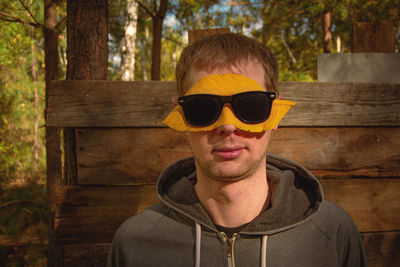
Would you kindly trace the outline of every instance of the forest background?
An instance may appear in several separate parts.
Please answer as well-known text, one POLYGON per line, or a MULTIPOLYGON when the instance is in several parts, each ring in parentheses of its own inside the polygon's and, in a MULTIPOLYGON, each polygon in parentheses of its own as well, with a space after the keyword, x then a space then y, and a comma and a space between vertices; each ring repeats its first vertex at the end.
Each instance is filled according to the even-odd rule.
MULTIPOLYGON (((187 44, 187 30, 229 27, 231 32, 240 33, 253 37, 268 45, 277 58, 280 70, 279 81, 317 81, 317 55, 323 53, 350 53, 352 24, 356 22, 370 22, 391 21, 399 36, 400 16, 400 0, 335 0, 327 1, 271 0, 267 1, 245 0, 210 0, 169 0, 152 1, 114 0, 108 2, 109 16, 109 80, 141 80, 160 79, 164 81, 173 81, 175 65, 181 51, 187 44), (154 74, 154 60, 153 36, 157 17, 161 22, 160 64, 158 76, 154 74)), ((0 0, 0 266, 42 266, 46 264, 48 226, 46 191, 45 126, 44 116, 45 106, 45 48, 44 28, 45 14, 44 9, 46 0, 0 0)), ((58 72, 60 79, 65 79, 67 62, 66 10, 68 1, 55 1, 57 12, 58 51, 59 65, 58 72)), ((396 53, 400 49, 397 42, 396 53)))

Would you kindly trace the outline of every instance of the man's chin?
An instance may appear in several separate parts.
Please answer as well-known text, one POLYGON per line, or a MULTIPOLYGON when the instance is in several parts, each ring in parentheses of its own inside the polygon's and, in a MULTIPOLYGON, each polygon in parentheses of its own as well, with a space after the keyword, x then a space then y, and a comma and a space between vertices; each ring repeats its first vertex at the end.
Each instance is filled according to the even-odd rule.
POLYGON ((221 176, 215 177, 217 176, 213 177, 211 177, 215 180, 221 182, 228 183, 232 183, 237 182, 243 180, 249 176, 233 176, 227 177, 221 176))
POLYGON ((221 169, 211 169, 210 172, 210 176, 212 179, 224 182, 233 182, 242 180, 247 178, 251 176, 254 172, 254 171, 239 169, 241 170, 235 170, 231 168, 225 169, 226 170, 219 168, 221 169))
POLYGON ((261 166, 259 161, 247 160, 241 160, 235 159, 237 160, 231 160, 218 162, 214 161, 209 161, 201 162, 204 164, 196 164, 196 167, 201 169, 201 172, 207 177, 214 180, 224 182, 234 182, 242 180, 252 176, 261 166))

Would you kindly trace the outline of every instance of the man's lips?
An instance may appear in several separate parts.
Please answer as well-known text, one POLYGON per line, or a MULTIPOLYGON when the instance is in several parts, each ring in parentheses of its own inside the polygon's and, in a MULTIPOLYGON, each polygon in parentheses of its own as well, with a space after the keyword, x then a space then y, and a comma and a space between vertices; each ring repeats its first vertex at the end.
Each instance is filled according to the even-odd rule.
POLYGON ((213 152, 214 153, 220 157, 226 159, 234 159, 238 157, 244 152, 245 148, 246 147, 240 146, 236 146, 234 147, 223 147, 214 149, 213 152))

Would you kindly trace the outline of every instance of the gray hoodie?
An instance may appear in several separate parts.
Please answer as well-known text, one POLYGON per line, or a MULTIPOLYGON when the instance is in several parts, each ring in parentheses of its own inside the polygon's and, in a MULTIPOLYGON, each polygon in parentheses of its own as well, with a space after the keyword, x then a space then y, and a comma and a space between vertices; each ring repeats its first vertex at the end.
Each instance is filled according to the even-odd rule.
POLYGON ((315 177, 308 171, 298 164, 274 155, 267 155, 267 173, 271 188, 271 204, 267 210, 231 237, 217 230, 200 203, 192 186, 197 182, 193 157, 178 161, 166 169, 159 178, 156 187, 159 203, 130 218, 121 225, 115 234, 108 258, 107 266, 206 266, 274 266, 367 266, 359 233, 351 218, 341 209, 331 202, 324 200, 321 186, 315 177))

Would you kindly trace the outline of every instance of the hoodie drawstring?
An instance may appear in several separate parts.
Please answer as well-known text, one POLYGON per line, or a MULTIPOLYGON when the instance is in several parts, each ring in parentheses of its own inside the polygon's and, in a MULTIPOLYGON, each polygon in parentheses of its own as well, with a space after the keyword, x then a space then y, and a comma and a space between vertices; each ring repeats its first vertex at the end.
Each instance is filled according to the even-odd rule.
POLYGON ((195 225, 196 232, 195 249, 195 267, 200 267, 200 256, 201 238, 201 228, 200 224, 196 222, 195 225))
POLYGON ((266 258, 267 242, 268 236, 266 235, 265 234, 262 238, 261 255, 261 261, 260 266, 262 267, 266 267, 266 258))

